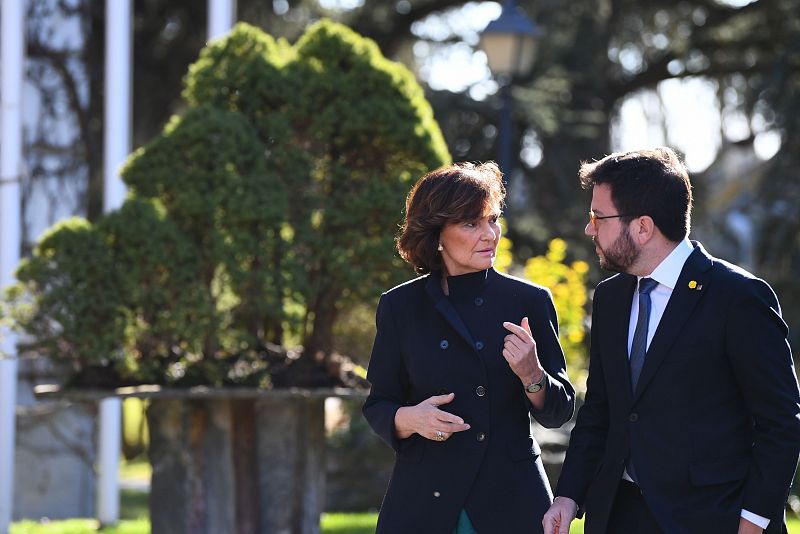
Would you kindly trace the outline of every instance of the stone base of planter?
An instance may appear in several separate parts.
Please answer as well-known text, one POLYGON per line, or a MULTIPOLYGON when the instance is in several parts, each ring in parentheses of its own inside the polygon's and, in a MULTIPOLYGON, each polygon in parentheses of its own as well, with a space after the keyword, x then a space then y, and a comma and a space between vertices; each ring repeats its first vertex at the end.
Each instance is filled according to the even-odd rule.
POLYGON ((277 534, 318 534, 324 494, 324 398, 295 398, 291 399, 151 399, 147 414, 150 433, 150 460, 154 470, 150 489, 152 534, 236 532, 240 534, 272 533, 277 534))
POLYGON ((96 410, 93 405, 53 399, 41 400, 34 395, 34 387, 42 382, 62 379, 64 373, 43 358, 20 358, 16 416, 16 436, 14 464, 13 520, 49 518, 62 519, 77 517, 91 517, 95 512, 95 496, 93 462, 95 455, 96 410))
POLYGON ((119 388, 113 392, 38 390, 40 396, 54 396, 86 401, 110 396, 150 398, 147 413, 150 436, 149 458, 152 465, 152 477, 150 494, 150 520, 153 534, 319 534, 325 494, 325 447, 324 402, 327 397, 363 398, 365 392, 354 390, 264 390, 195 388, 191 390, 165 390, 155 387, 119 388))

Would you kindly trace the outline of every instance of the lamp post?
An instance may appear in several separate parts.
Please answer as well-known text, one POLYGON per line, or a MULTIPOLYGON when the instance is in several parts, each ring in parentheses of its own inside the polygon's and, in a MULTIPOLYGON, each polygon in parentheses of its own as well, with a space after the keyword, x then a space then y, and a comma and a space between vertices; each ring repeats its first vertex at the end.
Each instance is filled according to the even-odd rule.
POLYGON ((529 71, 535 58, 537 40, 542 32, 524 13, 516 4, 515 0, 506 0, 500 16, 489 23, 480 35, 480 46, 487 57, 489 68, 500 86, 501 108, 498 129, 498 162, 506 177, 510 176, 513 167, 512 146, 512 110, 511 83, 514 78, 529 71))

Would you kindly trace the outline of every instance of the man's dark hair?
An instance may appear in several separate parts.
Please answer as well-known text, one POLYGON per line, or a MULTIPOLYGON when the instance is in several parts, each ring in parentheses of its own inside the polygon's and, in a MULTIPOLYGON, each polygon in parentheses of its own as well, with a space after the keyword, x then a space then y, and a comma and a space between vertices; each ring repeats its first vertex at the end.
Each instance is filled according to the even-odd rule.
POLYGON ((679 242, 689 234, 692 202, 691 184, 685 167, 673 150, 667 146, 653 149, 611 154, 598 161, 581 163, 579 175, 583 188, 589 189, 599 184, 606 184, 610 186, 612 200, 619 213, 627 216, 620 218, 625 222, 630 222, 634 218, 645 215, 650 216, 663 235, 672 242, 679 242))

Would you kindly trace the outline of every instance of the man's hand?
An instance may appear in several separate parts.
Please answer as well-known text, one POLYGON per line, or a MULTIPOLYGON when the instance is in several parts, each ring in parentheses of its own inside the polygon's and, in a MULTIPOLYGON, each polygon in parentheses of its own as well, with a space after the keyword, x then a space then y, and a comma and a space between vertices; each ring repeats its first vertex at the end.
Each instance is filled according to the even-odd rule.
POLYGON ((575 517, 577 512, 577 505, 575 501, 567 497, 562 496, 558 496, 544 516, 542 522, 544 529, 544 534, 569 534, 569 530, 570 524, 575 517))
POLYGON ((746 519, 740 517, 740 521, 738 530, 738 534, 762 534, 763 530, 762 528, 746 519))

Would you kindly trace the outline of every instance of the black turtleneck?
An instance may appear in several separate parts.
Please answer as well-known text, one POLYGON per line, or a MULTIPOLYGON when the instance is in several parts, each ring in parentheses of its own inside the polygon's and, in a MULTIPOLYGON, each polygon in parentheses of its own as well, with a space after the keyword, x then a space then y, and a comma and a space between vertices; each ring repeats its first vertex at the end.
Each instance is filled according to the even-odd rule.
POLYGON ((448 298, 475 341, 486 340, 493 325, 495 331, 498 325, 489 324, 493 317, 487 317, 487 292, 495 274, 492 268, 471 273, 447 277, 448 291, 448 298))
POLYGON ((447 279, 450 296, 457 295, 457 296, 470 295, 475 295, 483 290, 490 280, 489 274, 492 269, 488 269, 455 276, 448 276, 447 279))

